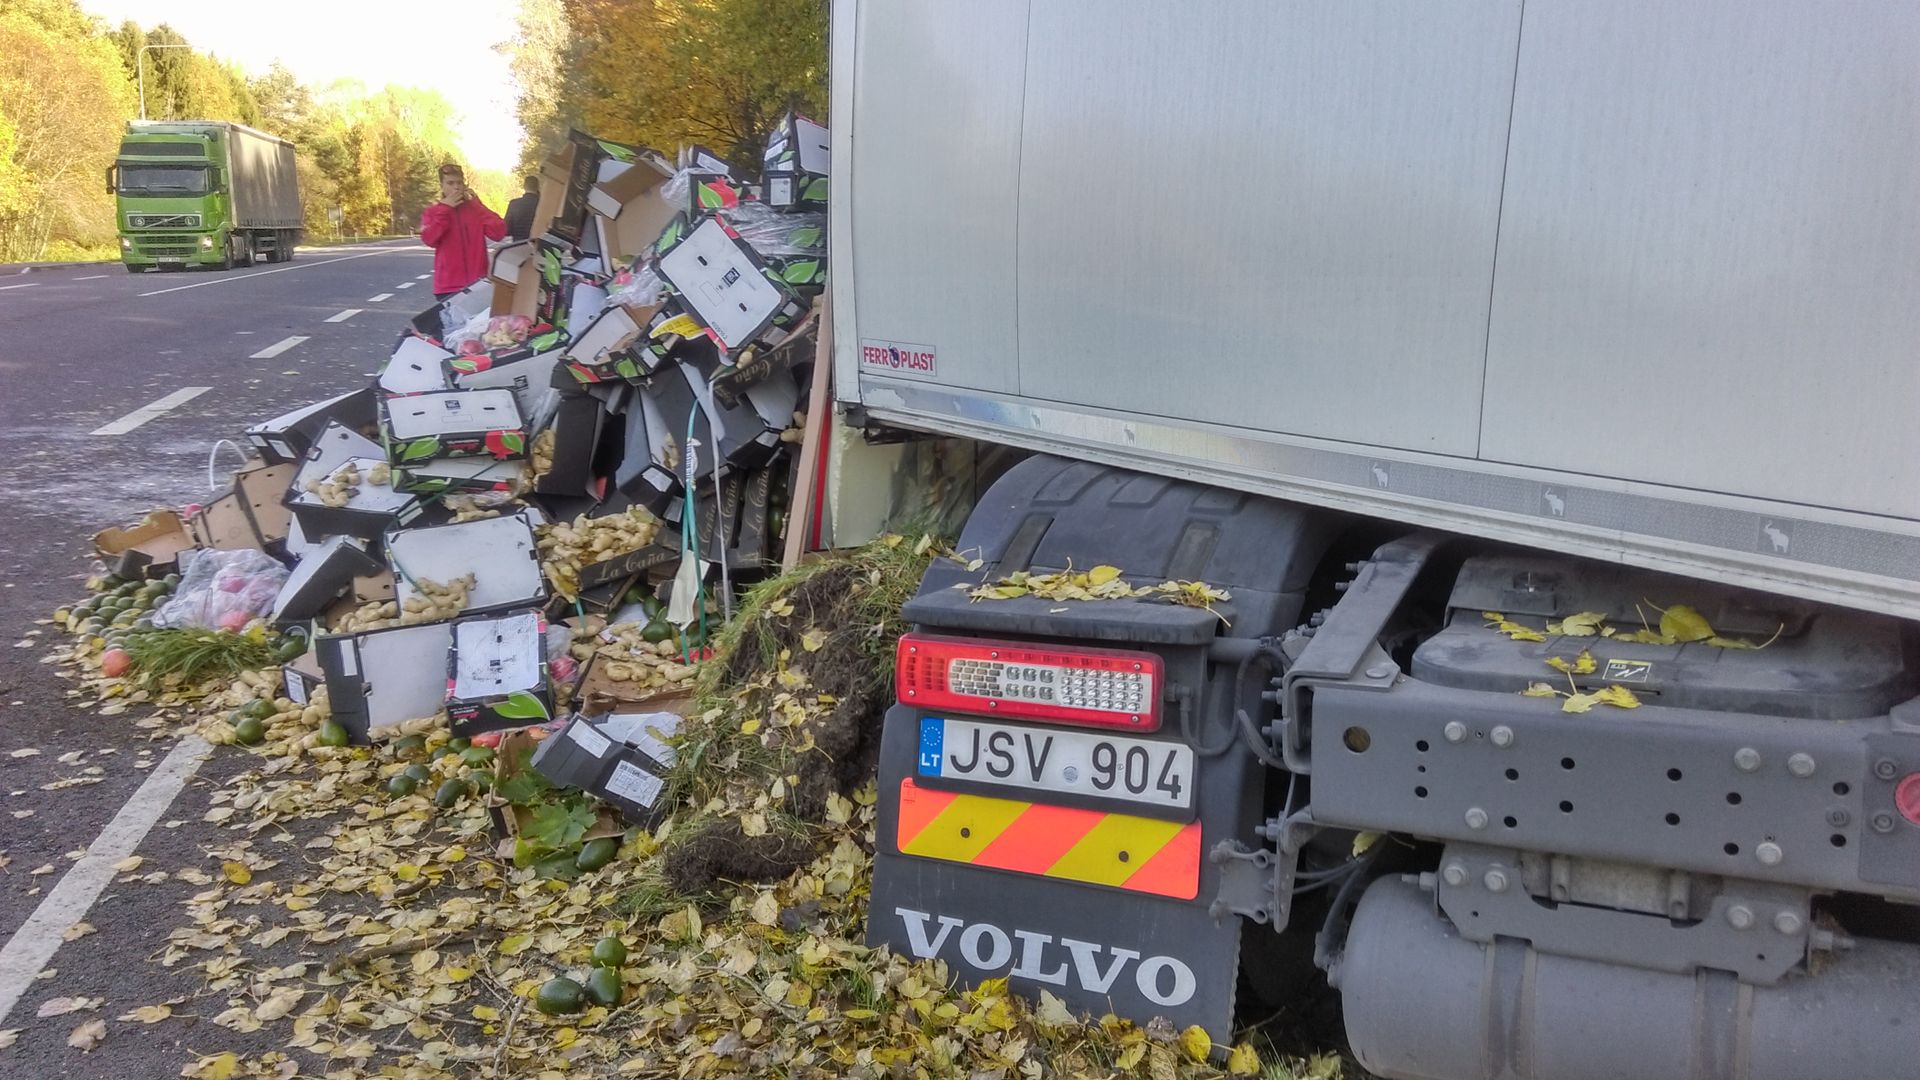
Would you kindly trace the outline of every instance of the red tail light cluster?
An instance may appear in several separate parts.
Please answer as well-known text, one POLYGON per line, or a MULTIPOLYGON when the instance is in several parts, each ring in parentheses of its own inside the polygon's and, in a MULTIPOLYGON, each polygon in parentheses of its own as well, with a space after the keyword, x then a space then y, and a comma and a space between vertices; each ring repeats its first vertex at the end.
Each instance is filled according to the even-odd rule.
POLYGON ((1072 725, 1152 732, 1160 727, 1163 664, 1153 653, 1094 649, 1061 650, 1011 643, 911 634, 902 637, 897 648, 896 681, 898 701, 928 709, 950 709, 976 714, 1049 721, 1072 725))

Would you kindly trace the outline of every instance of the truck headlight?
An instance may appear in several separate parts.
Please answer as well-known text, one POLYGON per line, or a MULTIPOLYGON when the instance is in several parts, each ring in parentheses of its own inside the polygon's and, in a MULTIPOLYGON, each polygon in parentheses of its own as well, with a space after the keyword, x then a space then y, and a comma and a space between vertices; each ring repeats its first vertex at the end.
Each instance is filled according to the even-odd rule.
POLYGON ((120 237, 120 245, 123 251, 131 251, 133 246, 129 237, 120 237))
POLYGON ((214 246, 214 241, 212 237, 208 236, 202 236, 199 241, 200 247, 204 250, 211 250, 214 246))

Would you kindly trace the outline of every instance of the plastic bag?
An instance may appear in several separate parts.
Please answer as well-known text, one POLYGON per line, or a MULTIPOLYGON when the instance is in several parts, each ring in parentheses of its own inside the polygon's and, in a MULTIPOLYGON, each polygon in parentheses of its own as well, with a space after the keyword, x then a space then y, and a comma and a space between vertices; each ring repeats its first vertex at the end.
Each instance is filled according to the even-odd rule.
POLYGON ((643 308, 660 303, 664 298, 666 289, 665 284, 650 264, 640 263, 633 267, 619 272, 613 278, 608 288, 607 297, 610 304, 618 304, 631 308, 643 308))
POLYGON ((458 352, 469 351, 464 348, 470 343, 478 345, 488 329, 492 318, 489 312, 482 311, 458 327, 449 330, 443 338, 443 347, 450 351, 458 352))
POLYGON ((250 549, 230 551, 204 549, 182 554, 182 579, 173 596, 153 614, 154 626, 173 630, 186 628, 239 630, 252 620, 268 615, 289 575, 285 567, 262 552, 250 549))
POLYGON ((826 257, 827 215, 819 211, 778 211, 764 203, 744 202, 722 212, 721 216, 751 248, 763 256, 791 257, 795 256, 826 257))
POLYGON ((517 346, 526 341, 533 327, 533 320, 527 315, 514 314, 494 317, 489 321, 481 339, 483 344, 490 349, 517 346))

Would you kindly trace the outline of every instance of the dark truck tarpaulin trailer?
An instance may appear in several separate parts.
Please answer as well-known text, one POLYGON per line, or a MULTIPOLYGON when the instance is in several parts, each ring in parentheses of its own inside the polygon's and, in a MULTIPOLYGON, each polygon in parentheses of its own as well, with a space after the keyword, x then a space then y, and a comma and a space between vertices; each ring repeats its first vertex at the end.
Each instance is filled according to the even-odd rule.
POLYGON ((877 439, 948 437, 1031 454, 998 478, 912 603, 883 741, 871 940, 1088 1011, 1200 1024, 1224 1041, 1237 1008, 1336 994, 1361 1064, 1390 1079, 1824 1078, 1910 1075, 1920 1049, 1920 559, 1920 124, 1920 10, 1908 3, 1692 0, 1596 5, 1554 0, 1116 5, 1060 0, 837 2, 832 11, 832 323, 835 393, 844 422, 877 439), (1199 580, 1232 596, 1207 610, 1148 600, 970 599, 982 583, 1115 566, 1131 584, 1199 580))

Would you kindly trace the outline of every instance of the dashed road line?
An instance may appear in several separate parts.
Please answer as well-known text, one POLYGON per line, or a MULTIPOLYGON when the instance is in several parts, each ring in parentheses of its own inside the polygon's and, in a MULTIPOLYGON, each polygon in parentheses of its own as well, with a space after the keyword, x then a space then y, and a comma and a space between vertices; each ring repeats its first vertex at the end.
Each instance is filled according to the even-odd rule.
POLYGON ((369 298, 367 302, 372 303, 382 302, 391 298, 394 294, 390 292, 385 292, 369 298))
POLYGON ((0 286, 0 291, 32 287, 36 286, 39 282, 31 282, 27 283, 17 284, 12 285, 0 286))
POLYGON ((108 277, 110 275, 89 275, 87 276, 77 277, 71 280, 78 282, 79 281, 87 281, 101 279, 108 277))
POLYGON ((415 280, 426 280, 430 278, 431 274, 420 274, 416 276, 415 280))
POLYGON ((121 435, 131 431, 208 391, 212 388, 202 386, 184 388, 141 407, 88 433, 93 436, 121 435))
POLYGON ((272 359, 309 339, 309 336, 295 335, 283 339, 251 355, 249 359, 272 359))
POLYGON ((414 287, 415 283, 410 281, 399 284, 394 288, 403 290, 414 287))
POLYGON ((118 872, 114 867, 133 853, 211 752, 213 746, 197 736, 189 735, 178 741, 89 847, 86 853, 46 895, 40 904, 0 950, 0 1021, 4 1021, 62 944, 66 932, 83 919, 118 872))
POLYGON ((342 310, 342 311, 328 318, 324 321, 330 323, 341 323, 351 319, 354 315, 358 314, 364 309, 352 308, 342 310))

